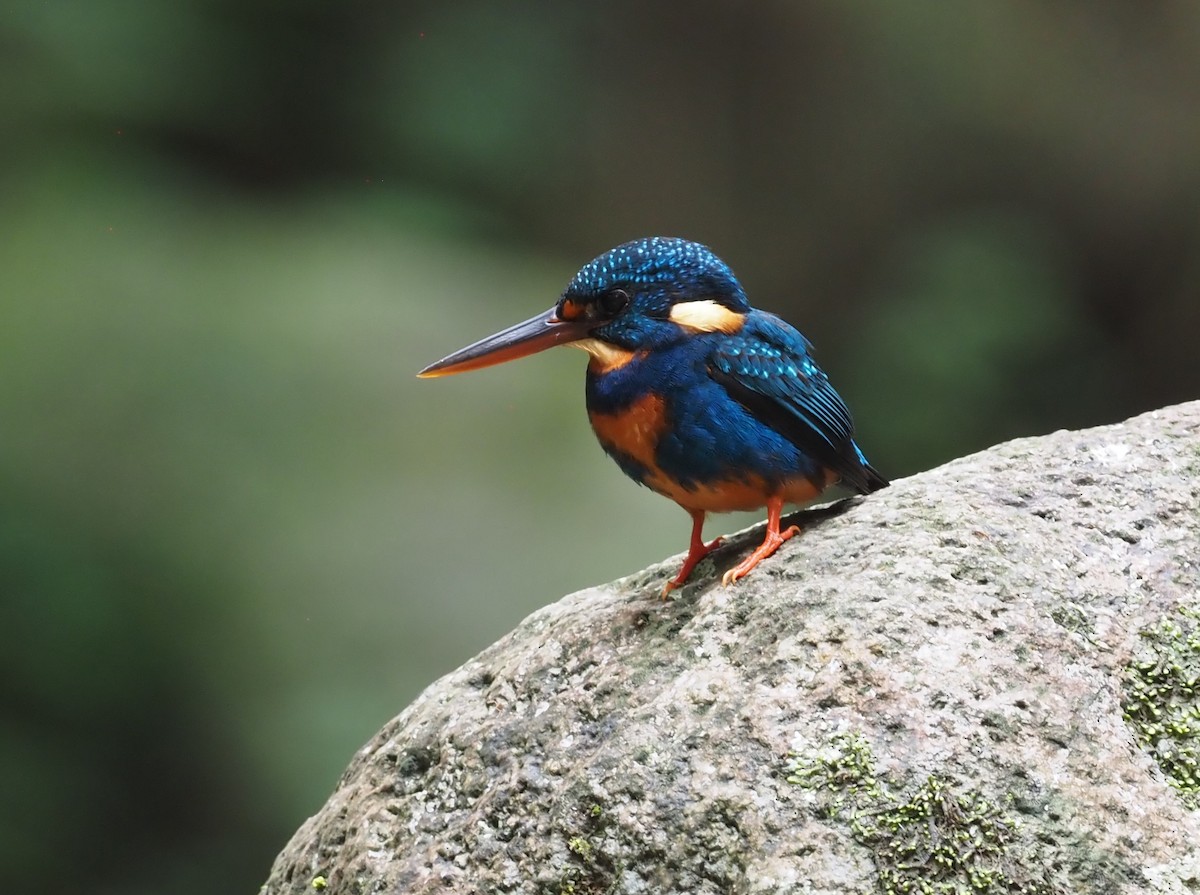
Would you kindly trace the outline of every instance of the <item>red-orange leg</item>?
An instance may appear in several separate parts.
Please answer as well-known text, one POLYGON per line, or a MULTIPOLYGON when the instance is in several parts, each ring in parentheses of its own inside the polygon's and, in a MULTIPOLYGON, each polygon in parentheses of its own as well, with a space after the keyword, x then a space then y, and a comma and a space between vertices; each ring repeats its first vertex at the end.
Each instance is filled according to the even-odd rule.
POLYGON ((780 529, 783 501, 782 497, 776 496, 767 500, 768 520, 766 535, 761 545, 749 556, 735 567, 727 571, 722 578, 722 584, 728 585, 747 575, 764 559, 770 556, 785 542, 800 531, 799 527, 793 525, 781 533, 780 529))
POLYGON ((683 585, 697 564, 706 556, 721 545, 723 539, 719 537, 705 545, 702 536, 702 531, 705 518, 705 510, 689 511, 693 521, 693 525, 688 554, 680 571, 677 576, 666 584, 663 590, 662 598, 666 599, 671 590, 683 585))

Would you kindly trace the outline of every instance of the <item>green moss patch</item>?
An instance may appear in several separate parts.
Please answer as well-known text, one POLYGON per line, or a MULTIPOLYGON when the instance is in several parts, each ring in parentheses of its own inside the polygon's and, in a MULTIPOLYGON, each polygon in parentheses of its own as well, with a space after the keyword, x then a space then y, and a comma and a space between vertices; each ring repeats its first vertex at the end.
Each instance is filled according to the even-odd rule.
POLYGON ((1125 670, 1123 707, 1125 719, 1132 729, 1139 744, 1150 752, 1188 808, 1200 808, 1200 605, 1183 608, 1140 632, 1141 644, 1125 670))
POLYGON ((870 744, 858 733, 845 733, 836 735, 826 747, 810 755, 794 755, 788 769, 788 782, 823 793, 822 814, 846 822, 855 840, 871 851, 881 891, 893 895, 1002 895, 1006 893, 1049 895, 1063 891, 1046 880, 1035 846, 1005 804, 941 775, 930 775, 916 785, 904 786, 878 776, 870 744))
POLYGON ((826 816, 835 816, 848 807, 853 808, 862 803, 875 801, 883 796, 877 777, 874 756, 867 740, 860 733, 839 733, 833 737, 828 746, 816 753, 806 756, 793 755, 787 778, 788 782, 810 789, 827 791, 830 796, 823 805, 826 816))
POLYGON ((610 895, 618 888, 624 865, 614 861, 600 849, 597 843, 602 836, 607 822, 600 804, 592 803, 579 812, 580 828, 567 838, 566 847, 568 855, 566 863, 562 866, 558 886, 552 892, 556 895, 610 895))

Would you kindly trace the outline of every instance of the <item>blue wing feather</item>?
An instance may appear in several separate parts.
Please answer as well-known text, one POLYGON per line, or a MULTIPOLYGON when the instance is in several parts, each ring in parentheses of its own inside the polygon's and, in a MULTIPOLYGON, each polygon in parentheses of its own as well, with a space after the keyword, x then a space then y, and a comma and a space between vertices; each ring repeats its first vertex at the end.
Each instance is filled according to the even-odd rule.
POLYGON ((848 408, 808 352, 812 345, 798 331, 776 316, 760 311, 751 311, 742 330, 715 343, 710 358, 710 375, 753 415, 828 468, 835 470, 846 484, 865 494, 887 483, 866 461, 853 441, 853 423, 848 408))

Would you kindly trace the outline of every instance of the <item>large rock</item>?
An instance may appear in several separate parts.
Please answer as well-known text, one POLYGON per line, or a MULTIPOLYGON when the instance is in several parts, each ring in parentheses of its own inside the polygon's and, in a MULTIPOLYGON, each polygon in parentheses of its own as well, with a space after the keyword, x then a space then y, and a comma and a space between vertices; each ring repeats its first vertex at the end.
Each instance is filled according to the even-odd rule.
POLYGON ((877 494, 795 517, 807 529, 740 584, 722 588, 719 577, 759 535, 737 537, 670 603, 657 598, 679 557, 620 581, 574 594, 529 616, 514 632, 429 688, 358 753, 325 807, 302 826, 275 862, 266 893, 568 893, 1175 892, 1200 891, 1200 774, 1200 683, 1200 408, 1200 401, 1147 414, 1118 425, 1014 441, 904 480, 877 494))

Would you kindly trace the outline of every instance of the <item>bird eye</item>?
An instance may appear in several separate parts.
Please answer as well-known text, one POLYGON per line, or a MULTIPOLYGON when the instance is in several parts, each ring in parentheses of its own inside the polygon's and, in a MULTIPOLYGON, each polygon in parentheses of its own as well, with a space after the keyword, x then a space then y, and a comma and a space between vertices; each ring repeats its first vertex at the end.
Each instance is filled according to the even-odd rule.
POLYGON ((612 289, 598 297, 597 302, 599 309, 605 317, 614 317, 627 307, 631 298, 624 289, 612 289))

